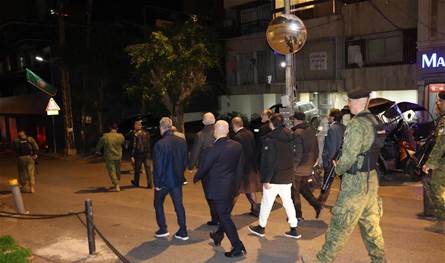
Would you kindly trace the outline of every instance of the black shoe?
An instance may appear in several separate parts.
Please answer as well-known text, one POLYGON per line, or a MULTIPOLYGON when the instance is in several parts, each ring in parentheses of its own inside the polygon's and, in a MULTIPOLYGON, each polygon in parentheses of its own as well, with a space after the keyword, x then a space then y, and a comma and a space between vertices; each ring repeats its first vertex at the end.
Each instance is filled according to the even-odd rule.
POLYGON ((322 206, 321 206, 317 208, 315 208, 315 214, 316 212, 315 218, 318 219, 322 210, 322 206))
POLYGON ((288 237, 292 238, 299 239, 301 238, 301 234, 298 233, 296 227, 292 228, 290 228, 290 231, 286 232, 285 231, 285 236, 288 237))
POLYGON ((214 221, 208 221, 206 224, 210 226, 215 226, 219 225, 219 223, 214 221))
POLYGON ((225 252, 225 256, 231 258, 241 257, 247 254, 247 252, 243 244, 241 247, 242 248, 234 248, 229 252, 225 252))
POLYGON ((257 217, 258 219, 259 215, 259 211, 255 210, 250 210, 252 211, 248 214, 254 217, 257 217))
POLYGON ((138 186, 140 185, 133 180, 131 180, 131 184, 136 187, 140 187, 138 186))
POLYGON ((255 235, 260 237, 264 237, 265 235, 265 228, 264 228, 259 225, 256 226, 250 225, 248 228, 251 233, 255 235))
POLYGON ((306 220, 302 217, 297 217, 298 222, 306 220))
POLYGON ((155 237, 158 238, 164 238, 169 236, 169 232, 168 232, 165 230, 159 230, 155 232, 155 237))
POLYGON ((177 239, 179 239, 185 241, 189 239, 189 237, 186 231, 178 231, 175 235, 174 237, 177 239))
POLYGON ((421 213, 417 213, 416 216, 419 219, 421 219, 433 221, 435 220, 435 216, 434 215, 430 215, 423 213, 425 212, 419 212, 421 213))
POLYGON ((224 235, 225 234, 216 233, 218 232, 210 232, 209 234, 211 239, 213 240, 215 246, 220 246, 221 244, 222 239, 223 241, 224 235))

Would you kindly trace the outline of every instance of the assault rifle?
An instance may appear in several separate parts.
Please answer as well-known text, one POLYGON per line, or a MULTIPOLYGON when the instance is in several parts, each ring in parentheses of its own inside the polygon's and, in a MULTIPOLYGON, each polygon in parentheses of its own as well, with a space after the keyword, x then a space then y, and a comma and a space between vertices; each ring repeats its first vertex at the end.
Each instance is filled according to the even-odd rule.
MULTIPOLYGON (((321 187, 321 191, 318 200, 324 203, 325 199, 326 201, 329 194, 329 190, 333 182, 335 175, 335 167, 332 163, 331 166, 331 167, 327 176, 325 176, 325 179, 321 187)), ((334 156, 333 160, 338 161, 341 151, 340 149, 334 156)))

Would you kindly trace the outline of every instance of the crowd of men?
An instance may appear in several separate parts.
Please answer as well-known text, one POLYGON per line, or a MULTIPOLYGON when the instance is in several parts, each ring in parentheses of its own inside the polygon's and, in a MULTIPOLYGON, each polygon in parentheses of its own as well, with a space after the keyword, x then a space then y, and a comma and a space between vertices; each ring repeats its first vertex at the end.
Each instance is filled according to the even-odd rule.
MULTIPOLYGON (((267 109, 262 112, 262 126, 257 137, 245 126, 241 117, 234 117, 230 124, 223 120, 216 121, 212 113, 203 114, 204 128, 196 134, 189 156, 185 136, 176 130, 171 119, 167 117, 160 119, 160 132, 162 137, 154 146, 151 155, 150 134, 142 128, 142 121, 135 121, 130 144, 131 160, 134 164, 134 179, 130 182, 138 188, 141 170, 144 165, 148 187, 155 190, 154 203, 159 230, 154 234, 158 239, 169 236, 163 206, 166 196, 170 195, 176 212, 179 229, 173 237, 182 240, 189 240, 187 229, 182 188, 186 182, 184 174, 196 169, 193 182, 201 181, 209 209, 210 219, 207 224, 219 227, 209 236, 218 247, 226 234, 233 248, 224 255, 228 257, 245 256, 247 250, 240 238, 235 224, 230 217, 239 195, 245 195, 250 204, 250 215, 258 217, 258 223, 247 228, 255 236, 264 237, 269 216, 277 195, 281 198, 290 228, 283 234, 287 237, 298 239, 301 235, 298 230, 298 224, 303 220, 300 193, 314 209, 316 218, 318 218, 328 195, 315 198, 308 183, 314 167, 318 162, 319 150, 316 132, 306 122, 304 112, 295 112, 291 117, 293 128, 286 128, 283 116, 267 109), (257 198, 259 191, 263 194, 260 202, 257 198), (147 161, 153 158, 153 168, 147 161), (229 138, 230 126, 234 135, 229 138)), ((322 154, 322 162, 325 174, 334 169, 336 174, 342 175, 341 188, 335 206, 331 209, 332 216, 323 246, 316 256, 318 262, 331 262, 342 248, 355 228, 359 224, 362 237, 372 262, 385 262, 384 244, 380 222, 382 214, 382 203, 378 193, 377 159, 386 135, 382 122, 367 109, 369 101, 369 91, 359 89, 348 92, 348 106, 352 117, 346 126, 342 123, 342 111, 333 108, 329 114, 330 127, 325 138, 322 154)), ((442 114, 436 133, 436 144, 429 160, 422 169, 426 172, 432 170, 433 178, 432 189, 436 207, 437 223, 428 230, 444 233, 445 207, 445 189, 443 152, 445 141, 445 118, 442 114)), ((117 132, 117 125, 111 125, 109 133, 104 133, 97 146, 97 152, 103 152, 107 169, 113 186, 112 191, 119 191, 120 165, 124 136, 117 132)), ((26 170, 36 150, 31 139, 29 145, 23 141, 28 137, 22 133, 17 142, 21 183, 24 187, 29 180, 33 192, 34 180, 29 175, 32 171, 26 170)), ((436 106, 441 114, 445 113, 445 92, 440 92, 436 106)))

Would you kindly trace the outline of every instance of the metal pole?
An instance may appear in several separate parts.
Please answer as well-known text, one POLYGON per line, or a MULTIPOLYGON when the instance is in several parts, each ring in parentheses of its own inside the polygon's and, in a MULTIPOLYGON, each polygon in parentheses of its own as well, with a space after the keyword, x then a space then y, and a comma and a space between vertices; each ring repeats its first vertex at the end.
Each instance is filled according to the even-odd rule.
POLYGON ((25 210, 21 193, 17 180, 18 179, 13 179, 8 181, 11 188, 11 192, 12 192, 16 208, 17 213, 21 214, 25 214, 25 210))
POLYGON ((88 244, 89 249, 89 253, 90 255, 94 255, 96 253, 95 238, 94 228, 93 217, 92 201, 88 198, 85 202, 85 212, 87 228, 88 244))
MULTIPOLYGON (((286 60, 286 70, 285 74, 286 82, 286 95, 288 96, 290 105, 289 104, 290 115, 293 115, 293 104, 294 100, 293 85, 293 54, 287 54, 285 58, 286 60)), ((290 0, 285 0, 284 3, 285 10, 285 14, 290 14, 290 0)))
POLYGON ((57 154, 56 136, 55 131, 55 119, 54 115, 51 116, 52 122, 52 128, 53 140, 54 154, 57 154))

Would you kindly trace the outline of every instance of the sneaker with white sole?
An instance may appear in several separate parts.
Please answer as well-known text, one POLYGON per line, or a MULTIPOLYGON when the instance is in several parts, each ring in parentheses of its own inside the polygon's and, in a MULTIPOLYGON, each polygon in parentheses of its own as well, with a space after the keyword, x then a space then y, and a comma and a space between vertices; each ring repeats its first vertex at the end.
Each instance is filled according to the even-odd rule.
POLYGON ((169 236, 169 232, 162 230, 157 230, 159 231, 155 232, 155 237, 158 238, 162 238, 167 237, 169 236))
POLYGON ((255 225, 257 226, 250 225, 248 228, 251 233, 255 235, 260 237, 264 237, 265 235, 265 228, 264 228, 259 225, 255 225))
POLYGON ((294 228, 290 228, 290 231, 286 232, 285 231, 285 236, 288 237, 292 238, 299 239, 301 238, 301 234, 299 233, 298 232, 296 228, 296 227, 294 228))
POLYGON ((188 232, 180 232, 178 231, 175 235, 174 237, 177 239, 179 239, 185 241, 189 239, 189 237, 187 233, 188 232))

